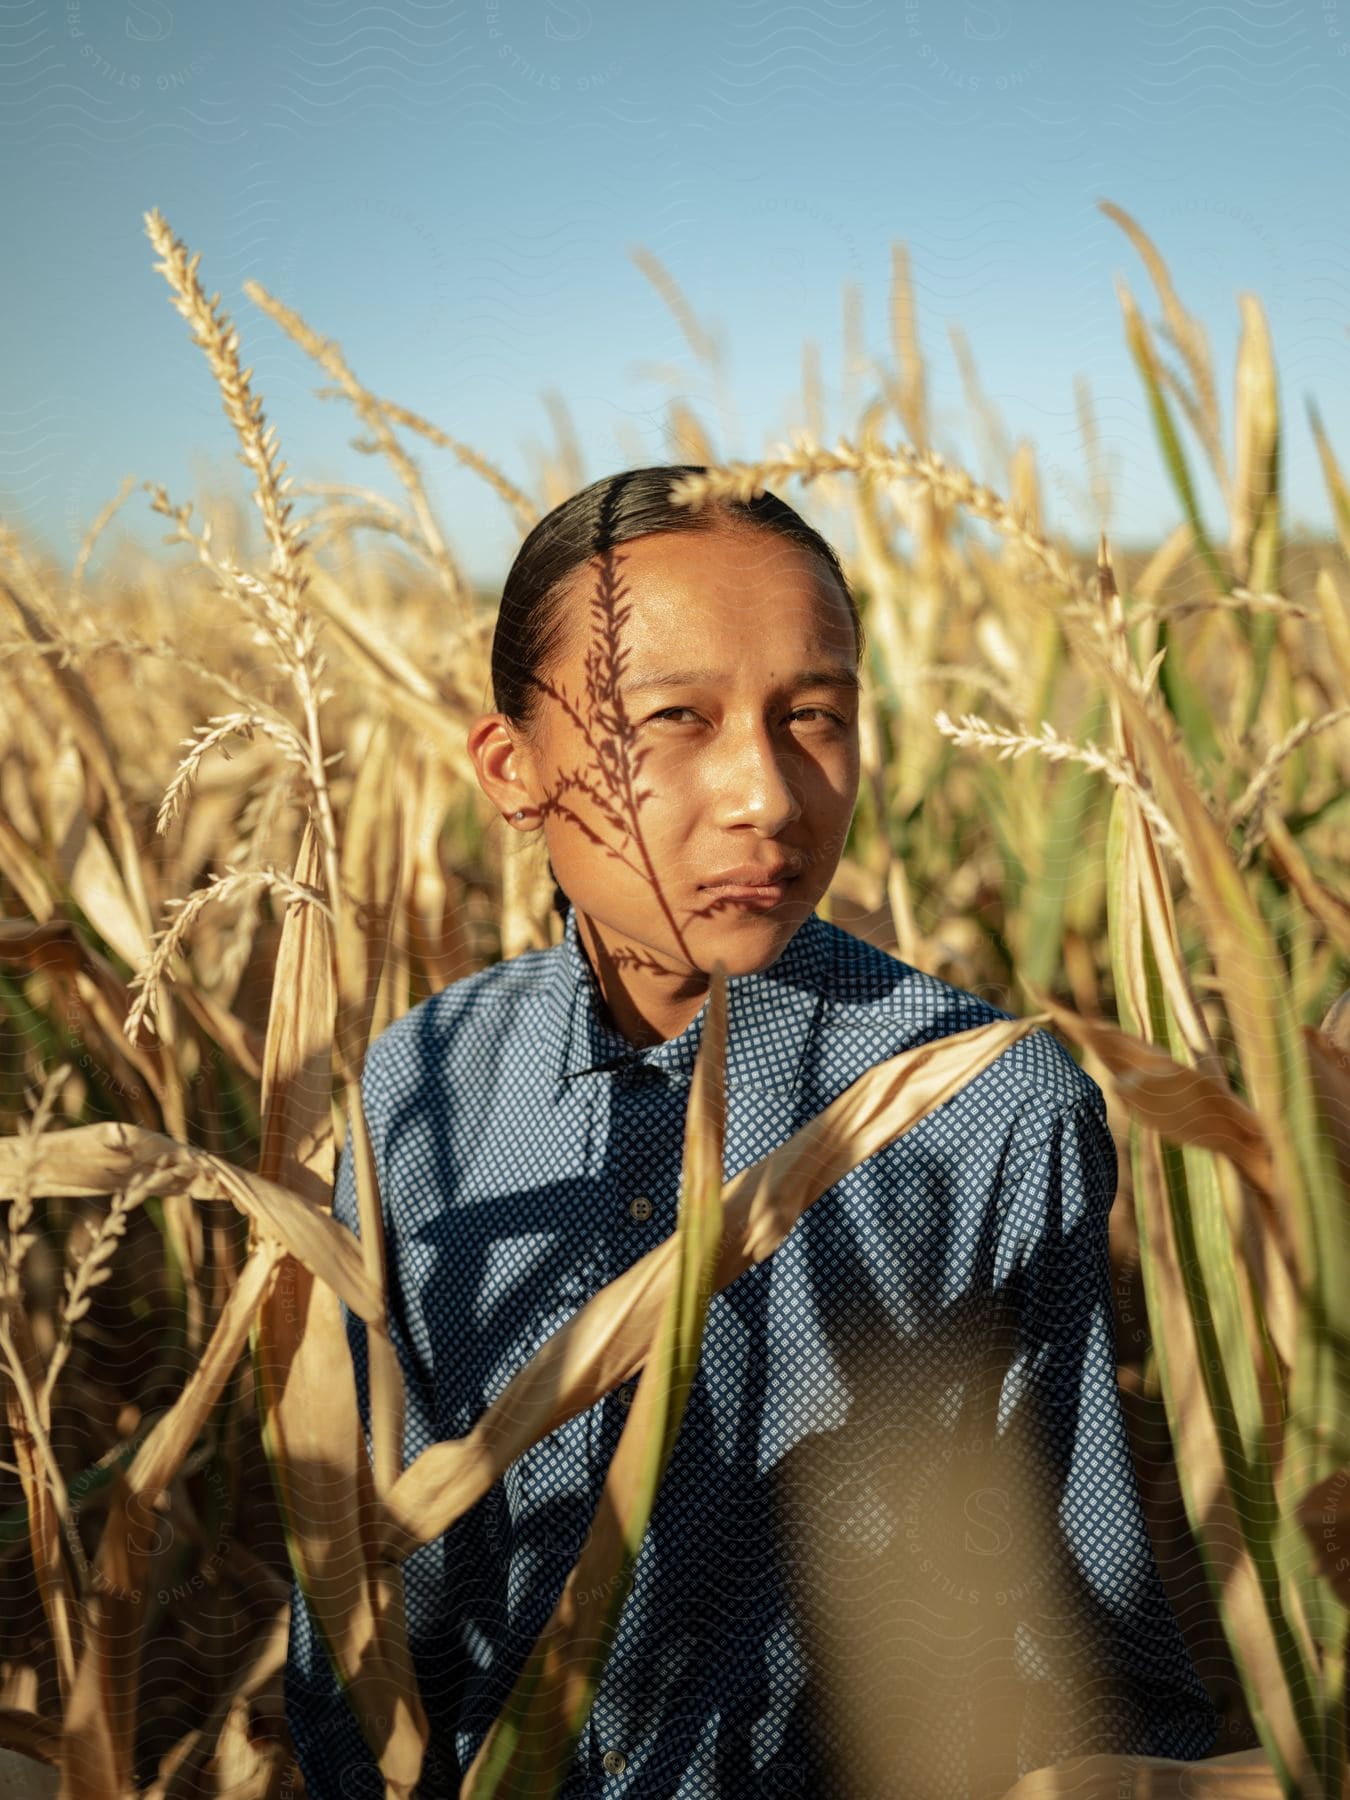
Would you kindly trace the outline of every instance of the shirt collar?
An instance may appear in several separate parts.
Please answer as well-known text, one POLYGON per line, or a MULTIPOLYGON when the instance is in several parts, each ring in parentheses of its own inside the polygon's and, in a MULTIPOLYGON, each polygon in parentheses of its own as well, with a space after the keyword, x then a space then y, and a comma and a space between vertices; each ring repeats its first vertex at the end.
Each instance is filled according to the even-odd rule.
MULTIPOLYGON (((765 970, 728 977, 727 1085, 787 1093, 796 1085, 811 1031, 824 1001, 825 975, 833 950, 831 925, 813 910, 793 935, 777 960, 765 970)), ((670 1083, 687 1084, 691 1079, 708 1010, 708 998, 683 1032, 671 1039, 646 1047, 634 1046, 605 1018, 599 985, 580 938, 575 905, 569 905, 562 942, 547 953, 554 959, 547 986, 548 1052, 561 1084, 588 1074, 625 1072, 640 1064, 658 1070, 670 1083)))

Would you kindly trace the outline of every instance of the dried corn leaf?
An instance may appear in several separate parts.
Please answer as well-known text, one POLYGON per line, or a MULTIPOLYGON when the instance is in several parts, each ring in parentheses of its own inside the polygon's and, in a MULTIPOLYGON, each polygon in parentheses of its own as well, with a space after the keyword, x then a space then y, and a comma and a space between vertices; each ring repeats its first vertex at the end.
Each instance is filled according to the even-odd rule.
POLYGON ((345 819, 340 857, 343 888, 356 904, 337 910, 342 943, 339 964, 343 985, 339 998, 349 1059, 358 1063, 376 1031, 372 1029, 398 892, 401 857, 401 809, 390 797, 406 792, 404 782, 394 780, 396 758, 384 720, 375 727, 361 757, 345 819))
MULTIPOLYGON (((1132 736, 1145 747, 1157 792, 1187 849, 1219 982, 1236 1039, 1253 1111, 1259 1116, 1270 1146, 1276 1180, 1285 1196, 1303 1195, 1305 1185, 1288 1129, 1286 1085, 1297 1082, 1301 1072, 1289 1065, 1287 1020, 1288 996, 1282 961, 1238 870, 1233 855, 1195 789, 1193 780, 1131 686, 1116 678, 1116 691, 1132 736)), ((1307 1236, 1298 1228, 1295 1239, 1301 1256, 1308 1250, 1307 1236)), ((1296 1208, 1295 1227, 1303 1223, 1296 1208)))
POLYGON ((113 1470, 112 1495, 98 1553, 91 1592, 86 1597, 85 1645, 64 1723, 61 1800, 122 1800, 130 1786, 136 1724, 136 1700, 149 1564, 148 1545, 154 1542, 141 1496, 134 1494, 121 1470, 113 1470))
POLYGON ((20 833, 5 815, 18 813, 9 793, 4 791, 5 778, 18 772, 11 763, 0 770, 0 868, 29 914, 36 920, 44 922, 52 915, 55 905, 51 877, 20 833))
POLYGON ((90 1021, 97 1026, 127 1082, 124 1089, 148 1129, 160 1118, 143 1093, 141 1082, 163 1105, 168 1097, 161 1076, 162 1046, 131 1045, 120 1027, 132 1001, 113 965, 82 938, 72 921, 55 917, 41 923, 19 920, 0 920, 0 963, 41 972, 48 980, 61 979, 70 1001, 63 1009, 65 1026, 81 1041, 96 1041, 98 1035, 90 1029, 90 1021))
POLYGON ((1284 1792, 1264 1750, 1252 1749, 1190 1763, 1146 1756, 1092 1755, 1031 1772, 1004 1796, 1004 1800, 1118 1800, 1125 1793, 1133 1800, 1281 1800, 1284 1792))
MULTIPOLYGON (((148 954, 152 913, 143 882, 141 857, 98 703, 80 671, 70 662, 44 655, 43 662, 58 697, 67 731, 79 754, 80 792, 62 812, 62 830, 53 833, 53 841, 67 840, 63 850, 92 832, 90 876, 95 908, 83 908, 108 941, 133 964, 148 954), (100 790, 107 803, 108 816, 121 861, 117 867, 91 822, 100 790), (99 891, 107 897, 104 916, 97 909, 99 891), (130 953, 123 945, 140 947, 130 953)), ((20 617, 28 638, 37 645, 54 646, 56 638, 7 583, 0 583, 20 617)))
MULTIPOLYGON (((21 1757, 52 1765, 58 1763, 62 1735, 59 1723, 22 1708, 0 1706, 0 1744, 6 1752, 15 1752, 21 1757)), ((8 1793, 4 1780, 9 1774, 9 1765, 0 1761, 0 1793, 8 1793)))
POLYGON ((1350 699, 1350 610, 1338 589, 1328 568, 1322 568, 1318 573, 1315 584, 1315 593, 1330 653, 1332 663, 1344 695, 1350 699))
POLYGON ((59 876, 99 933, 130 965, 138 966, 151 955, 150 932, 129 897, 123 877, 100 830, 86 812, 85 771, 75 743, 68 738, 62 743, 48 772, 47 809, 59 876))
POLYGON ((1279 484, 1279 409, 1274 357, 1267 320, 1257 296, 1241 292, 1237 298, 1243 322, 1236 361, 1234 422, 1236 454, 1230 509, 1230 546, 1235 582, 1265 590, 1270 586, 1270 540, 1278 528, 1279 484))
POLYGON ((446 698, 383 632, 375 621, 351 605, 338 582, 317 564, 312 573, 309 592, 316 598, 334 628, 334 636, 367 676, 389 715, 407 721, 441 754, 460 780, 472 784, 476 778, 464 741, 472 717, 447 706, 446 698))
POLYGON ((50 1418, 42 1412, 40 1397, 43 1390, 42 1369, 25 1312, 14 1309, 8 1322, 12 1342, 33 1406, 41 1415, 32 1420, 13 1378, 0 1359, 0 1380, 4 1385, 6 1416, 27 1512, 29 1547, 36 1582, 53 1643, 63 1701, 67 1702, 73 1689, 81 1643, 81 1624, 78 1599, 64 1555, 62 1519, 49 1481, 50 1451, 46 1457, 40 1452, 37 1432, 50 1446, 50 1418))
MULTIPOLYGON (((228 1198, 326 1283, 363 1319, 379 1318, 382 1301, 365 1274, 360 1247, 349 1232, 319 1205, 258 1174, 249 1173, 204 1150, 115 1120, 41 1135, 29 1153, 34 1159, 29 1190, 36 1195, 97 1196, 120 1191, 137 1175, 143 1175, 147 1194, 187 1194, 197 1198, 228 1198)), ((18 1190, 25 1151, 17 1139, 0 1140, 0 1198, 12 1197, 18 1190)))
MULTIPOLYGON (((1075 1043, 1097 1056, 1108 1071, 1124 1105, 1140 1123, 1170 1141, 1212 1150, 1229 1157, 1252 1183, 1273 1200, 1278 1198, 1267 1140, 1259 1119, 1227 1086, 1195 1067, 1177 1062, 1160 1047, 1123 1030, 1106 1020, 1079 1014, 1028 984, 1033 999, 1075 1043)), ((1287 1233, 1278 1213, 1271 1209, 1267 1218, 1288 1249, 1287 1233)))
POLYGON ((113 1495, 93 1571, 84 1648, 66 1717, 64 1771, 70 1800, 89 1800, 108 1794, 120 1797, 129 1780, 135 1736, 140 1649, 152 1538, 144 1523, 205 1424, 242 1352, 262 1295, 284 1253, 280 1244, 265 1242, 247 1259, 219 1316, 202 1357, 179 1396, 143 1442, 125 1475, 115 1468, 112 1477, 113 1495))
POLYGON ((1306 1706, 1306 1682, 1314 1660, 1313 1648, 1279 1600, 1272 1601, 1277 1617, 1273 1620, 1229 1483, 1217 1424, 1207 1398, 1203 1371, 1206 1352, 1197 1339, 1172 1222, 1159 1140, 1143 1134, 1138 1141, 1134 1167, 1141 1254, 1150 1318, 1154 1324, 1154 1345, 1169 1402, 1168 1416, 1189 1517, 1202 1522, 1201 1546, 1217 1589, 1229 1641, 1240 1658, 1248 1701, 1260 1696, 1252 1711, 1264 1743, 1278 1742, 1303 1791, 1311 1796, 1319 1792, 1286 1672, 1301 1662, 1306 1706))
POLYGON ((1213 1151, 1227 1159, 1235 1180, 1219 1184, 1234 1237, 1240 1242, 1261 1299, 1263 1315, 1285 1369, 1292 1367, 1297 1314, 1293 1248, 1271 1165, 1268 1145, 1259 1120, 1226 1085, 1195 1067, 1177 1062, 1158 1046, 1104 1021, 1075 1013, 1027 984, 1035 1002, 1047 1011, 1066 1036, 1097 1055, 1108 1071, 1123 1106, 1141 1125, 1170 1142, 1213 1151))
MULTIPOLYGON (((319 1629, 342 1674, 347 1697, 394 1793, 410 1794, 420 1772, 427 1727, 406 1647, 401 1570, 378 1564, 374 1552, 375 1491, 365 1446, 346 1332, 334 1292, 289 1257, 275 1288, 258 1310, 253 1351, 264 1442, 283 1510, 291 1561, 319 1629)), ((337 1004, 331 925, 317 907, 291 905, 285 918, 264 1059, 260 1169, 309 1190, 331 1194, 334 1164, 331 1098, 332 1045, 337 1004)), ((384 1327, 382 1232, 368 1229, 363 1209, 361 1243, 316 1205, 315 1211, 357 1254, 375 1307, 368 1313, 372 1411, 377 1466, 391 1483, 402 1455, 402 1375, 384 1327)), ((377 1208, 379 1197, 356 1083, 350 1084, 348 1101, 354 1140, 365 1145, 358 1184, 377 1208)), ((302 840, 295 871, 296 881, 310 887, 322 880, 321 845, 310 822, 302 840)))
POLYGON ((1330 938, 1346 956, 1350 956, 1350 905, 1317 878, 1299 844, 1278 813, 1272 808, 1265 814, 1265 828, 1272 867, 1290 883, 1312 916, 1324 926, 1330 938))
MULTIPOLYGON (((1345 1031, 1345 1042, 1338 1042, 1328 1029, 1325 1020, 1323 1030, 1303 1026, 1302 1033, 1308 1052, 1310 1073, 1318 1104, 1321 1126, 1330 1140, 1343 1177, 1350 1191, 1350 1029, 1345 1031)), ((1342 1005, 1342 1011, 1350 1027, 1350 1009, 1342 1005)))
MULTIPOLYGON (((1283 1765, 1311 1778, 1312 1762, 1300 1723, 1310 1705, 1315 1654, 1298 1601, 1282 1588, 1277 1546, 1264 1510, 1258 1517, 1248 1489, 1258 1482, 1269 1501, 1274 1477, 1267 1448, 1275 1378, 1256 1340, 1248 1294, 1232 1276, 1231 1242, 1224 1234, 1221 1190, 1213 1185, 1215 1165, 1185 1148, 1171 1154, 1156 1133, 1132 1132, 1135 1209, 1149 1318, 1188 1517, 1198 1538, 1263 1744, 1278 1751, 1283 1765)), ((1122 1017, 1152 1040, 1166 1035, 1176 1048, 1184 1040, 1155 951, 1153 929, 1139 895, 1157 856, 1152 834, 1134 795, 1123 788, 1116 796, 1108 839, 1113 965, 1122 1017)), ((1288 1307, 1277 1318, 1284 1356, 1291 1354, 1288 1307)))

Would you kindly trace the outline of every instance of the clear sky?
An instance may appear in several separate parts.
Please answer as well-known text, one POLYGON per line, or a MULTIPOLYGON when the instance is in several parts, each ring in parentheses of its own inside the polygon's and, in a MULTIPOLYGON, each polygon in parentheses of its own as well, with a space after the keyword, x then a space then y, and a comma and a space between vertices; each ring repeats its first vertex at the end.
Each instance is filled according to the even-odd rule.
MULTIPOLYGON (((252 276, 339 342, 368 386, 420 411, 533 487, 540 451, 555 440, 549 394, 571 407, 586 478, 672 457, 666 405, 679 394, 713 426, 723 455, 756 456, 800 422, 801 344, 822 347, 827 437, 852 428, 870 380, 845 385, 843 285, 861 289, 866 350, 884 354, 892 243, 909 249, 939 449, 999 482, 966 406, 948 328, 959 326, 1010 433, 1037 443, 1052 527, 1095 536, 1072 384, 1088 377, 1115 478, 1114 531, 1122 542, 1156 537, 1178 518, 1123 336, 1114 279, 1124 276, 1152 322, 1161 312, 1137 253, 1096 202, 1111 199, 1140 221, 1167 258, 1183 302, 1209 329, 1229 434, 1239 291, 1255 291, 1269 312, 1281 375, 1288 517, 1319 527, 1330 519, 1305 413, 1312 394, 1350 466, 1350 0, 1151 0, 1114 6, 998 0, 627 1, 257 0, 0 0, 1 285, 0 506, 68 563, 88 522, 127 474, 163 482, 179 502, 221 478, 249 492, 213 382, 155 269, 141 214, 157 205, 223 297, 296 480, 362 480, 396 493, 391 473, 354 449, 351 411, 312 392, 325 378, 240 291, 252 276), (724 406, 630 251, 641 246, 664 262, 721 343, 730 377, 724 406)), ((511 514, 478 479, 429 446, 421 459, 444 524, 472 574, 500 582, 520 539, 511 514)), ((126 510, 135 535, 156 543, 163 527, 141 495, 126 510)), ((789 484, 786 496, 811 513, 813 491, 789 484)))

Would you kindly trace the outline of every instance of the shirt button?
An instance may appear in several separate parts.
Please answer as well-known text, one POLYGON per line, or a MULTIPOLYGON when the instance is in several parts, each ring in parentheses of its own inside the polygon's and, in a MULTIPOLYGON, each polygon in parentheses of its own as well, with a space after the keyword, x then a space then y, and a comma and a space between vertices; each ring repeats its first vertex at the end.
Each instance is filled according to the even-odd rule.
POLYGON ((612 1749, 605 1752, 602 1759, 603 1767, 607 1773, 619 1774, 623 1773, 627 1765, 627 1757, 622 1751, 612 1749))
POLYGON ((626 1409, 631 1405, 637 1384, 635 1380, 630 1380, 623 1383, 616 1391, 616 1397, 621 1405, 626 1409))
POLYGON ((650 1198, 640 1194, 630 1202, 629 1211, 632 1218, 637 1221, 645 1221, 652 1216, 653 1204, 650 1198))

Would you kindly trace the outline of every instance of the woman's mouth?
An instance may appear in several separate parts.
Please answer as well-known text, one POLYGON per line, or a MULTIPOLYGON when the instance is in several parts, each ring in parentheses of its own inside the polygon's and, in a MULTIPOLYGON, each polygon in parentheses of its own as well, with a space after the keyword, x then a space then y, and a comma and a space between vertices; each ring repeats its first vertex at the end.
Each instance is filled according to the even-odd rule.
POLYGON ((782 901, 795 881, 796 876, 788 876, 771 883, 753 885, 733 884, 712 885, 707 890, 717 898, 759 910, 771 909, 782 901))

